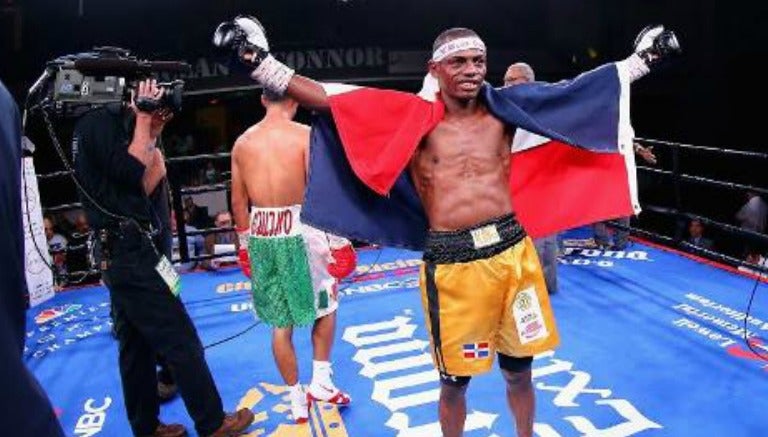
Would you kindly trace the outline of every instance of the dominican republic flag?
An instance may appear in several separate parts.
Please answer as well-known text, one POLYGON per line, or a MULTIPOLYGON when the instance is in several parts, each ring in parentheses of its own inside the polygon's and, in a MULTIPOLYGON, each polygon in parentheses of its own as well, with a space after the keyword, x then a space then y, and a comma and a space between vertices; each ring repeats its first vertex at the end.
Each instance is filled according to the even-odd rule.
MULTIPOLYGON (((633 133, 629 120, 629 76, 623 64, 615 62, 582 74, 574 79, 551 84, 536 82, 497 89, 485 84, 481 91, 481 98, 496 117, 517 129, 511 149, 510 196, 519 220, 530 235, 538 237, 590 223, 639 213, 632 142, 633 133)), ((330 84, 325 86, 331 109, 330 114, 319 114, 313 122, 308 186, 301 219, 316 227, 345 237, 383 245, 422 250, 429 225, 407 168, 408 163, 422 140, 444 117, 445 107, 438 95, 416 95, 402 92, 330 84)))
POLYGON ((488 342, 481 342, 475 343, 464 344, 462 348, 463 352, 463 357, 466 359, 481 359, 488 358, 490 353, 489 344, 488 342))

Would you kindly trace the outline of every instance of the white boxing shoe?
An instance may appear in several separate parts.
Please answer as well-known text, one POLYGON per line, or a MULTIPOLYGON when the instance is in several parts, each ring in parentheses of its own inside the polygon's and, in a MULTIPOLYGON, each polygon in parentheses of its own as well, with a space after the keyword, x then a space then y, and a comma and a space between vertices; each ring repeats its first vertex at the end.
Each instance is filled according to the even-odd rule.
POLYGON ((302 386, 300 391, 290 394, 291 412, 292 417, 296 424, 302 424, 307 422, 309 418, 309 410, 310 404, 308 400, 308 394, 302 386))

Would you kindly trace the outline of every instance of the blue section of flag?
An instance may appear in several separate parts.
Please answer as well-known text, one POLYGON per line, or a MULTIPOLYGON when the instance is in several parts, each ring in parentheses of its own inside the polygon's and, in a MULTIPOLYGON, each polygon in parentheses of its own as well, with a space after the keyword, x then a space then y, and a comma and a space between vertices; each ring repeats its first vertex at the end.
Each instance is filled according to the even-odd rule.
POLYGON ((302 221, 323 230, 350 238, 394 247, 413 248, 423 248, 428 226, 426 216, 409 175, 405 171, 397 181, 387 197, 378 195, 362 183, 353 173, 330 116, 320 115, 314 120, 311 139, 310 170, 302 216, 302 221))
POLYGON ((618 148, 619 110, 621 87, 616 64, 608 64, 583 74, 571 80, 552 84, 542 83, 524 84, 496 89, 486 86, 483 91, 485 99, 491 112, 500 119, 508 123, 549 138, 585 148, 592 151, 605 152, 616 152, 618 148))

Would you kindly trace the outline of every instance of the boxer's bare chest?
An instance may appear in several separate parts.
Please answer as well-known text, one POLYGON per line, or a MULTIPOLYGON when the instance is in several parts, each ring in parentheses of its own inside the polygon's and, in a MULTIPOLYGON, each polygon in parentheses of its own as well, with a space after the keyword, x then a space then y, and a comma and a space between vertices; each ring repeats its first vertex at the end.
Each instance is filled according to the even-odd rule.
POLYGON ((439 124, 425 139, 420 148, 418 157, 419 167, 430 172, 446 172, 455 177, 481 177, 485 174, 495 174, 501 171, 508 171, 510 137, 508 128, 497 119, 487 112, 473 117, 447 118, 439 124))

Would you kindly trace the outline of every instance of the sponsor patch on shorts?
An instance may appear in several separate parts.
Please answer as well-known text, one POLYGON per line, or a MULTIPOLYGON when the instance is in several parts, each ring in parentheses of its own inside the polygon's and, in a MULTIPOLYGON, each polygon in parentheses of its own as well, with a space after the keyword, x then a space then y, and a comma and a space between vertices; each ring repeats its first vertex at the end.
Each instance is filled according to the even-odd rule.
POLYGON ((519 292, 515 298, 512 308, 514 318, 519 338, 521 344, 526 344, 537 340, 546 338, 549 335, 538 298, 534 287, 532 286, 519 292))

